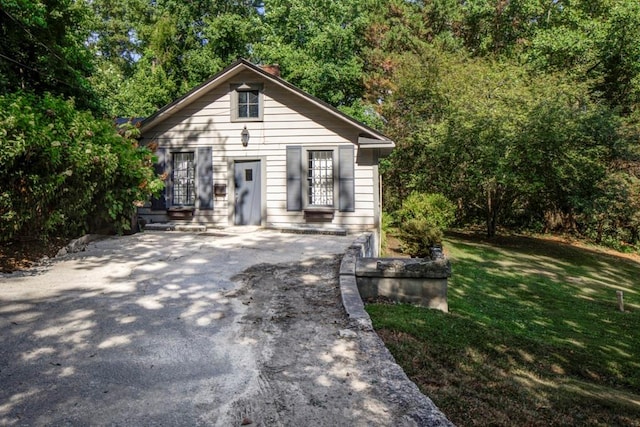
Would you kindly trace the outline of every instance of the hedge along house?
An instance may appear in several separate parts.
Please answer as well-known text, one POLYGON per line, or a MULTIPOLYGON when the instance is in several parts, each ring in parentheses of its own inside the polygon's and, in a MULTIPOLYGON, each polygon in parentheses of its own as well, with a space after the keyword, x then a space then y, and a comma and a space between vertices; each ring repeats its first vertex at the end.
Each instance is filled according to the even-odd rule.
POLYGON ((256 225, 272 228, 304 228, 337 229, 352 232, 378 229, 381 213, 380 181, 378 171, 378 160, 391 152, 395 144, 383 135, 281 79, 276 66, 262 68, 240 59, 201 85, 144 120, 141 125, 141 143, 157 147, 158 170, 166 175, 164 195, 139 210, 139 215, 148 223, 166 222, 175 219, 213 226, 256 225))

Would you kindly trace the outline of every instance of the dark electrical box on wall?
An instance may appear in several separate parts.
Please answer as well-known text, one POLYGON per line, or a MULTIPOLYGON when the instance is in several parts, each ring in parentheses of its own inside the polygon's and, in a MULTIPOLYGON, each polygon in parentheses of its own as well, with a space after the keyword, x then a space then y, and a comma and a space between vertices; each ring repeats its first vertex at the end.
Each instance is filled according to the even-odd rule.
POLYGON ((222 197, 226 196, 227 192, 227 185, 225 184, 214 184, 214 195, 217 197, 222 197))

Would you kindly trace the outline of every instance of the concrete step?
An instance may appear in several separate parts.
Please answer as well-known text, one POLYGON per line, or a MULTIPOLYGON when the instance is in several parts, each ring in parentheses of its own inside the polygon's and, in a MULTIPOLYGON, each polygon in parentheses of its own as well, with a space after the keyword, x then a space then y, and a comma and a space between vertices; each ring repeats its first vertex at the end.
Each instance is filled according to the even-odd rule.
POLYGON ((284 233, 299 234, 306 234, 329 235, 346 236, 348 233, 346 229, 341 228, 337 227, 325 228, 318 228, 299 226, 290 226, 288 227, 282 227, 276 228, 284 233))
POLYGON ((145 225, 144 230, 147 231, 171 231, 194 232, 205 232, 208 228, 204 225, 200 224, 196 224, 173 222, 167 222, 165 223, 149 223, 145 225))

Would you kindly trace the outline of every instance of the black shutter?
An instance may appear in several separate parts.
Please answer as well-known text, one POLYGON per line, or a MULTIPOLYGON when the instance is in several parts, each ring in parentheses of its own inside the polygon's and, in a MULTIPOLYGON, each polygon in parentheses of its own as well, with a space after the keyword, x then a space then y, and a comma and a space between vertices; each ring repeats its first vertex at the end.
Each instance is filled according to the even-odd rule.
POLYGON ((339 146, 339 153, 338 165, 339 169, 339 211, 344 212, 355 212, 355 201, 354 170, 355 166, 354 159, 354 146, 339 146))
POLYGON ((287 146, 286 151, 286 162, 287 184, 287 211, 302 211, 302 146, 287 146))
POLYGON ((212 147, 202 147, 197 149, 196 169, 197 177, 197 194, 199 201, 199 208, 209 210, 213 209, 213 178, 212 147))
MULTIPOLYGON (((154 166, 155 173, 158 175, 164 174, 167 170, 167 149, 163 148, 157 148, 154 154, 157 158, 157 162, 154 166)), ((151 199, 151 210, 162 210, 166 209, 166 194, 167 190, 168 178, 165 182, 165 187, 157 198, 153 197, 151 199)))

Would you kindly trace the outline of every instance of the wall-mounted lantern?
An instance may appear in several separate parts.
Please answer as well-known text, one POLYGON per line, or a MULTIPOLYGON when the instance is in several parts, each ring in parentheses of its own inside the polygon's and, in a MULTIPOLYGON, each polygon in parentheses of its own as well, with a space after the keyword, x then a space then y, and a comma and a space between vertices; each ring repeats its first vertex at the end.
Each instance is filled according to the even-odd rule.
POLYGON ((249 132, 245 124, 244 128, 241 133, 241 139, 243 147, 247 147, 249 140, 250 137, 249 132))

